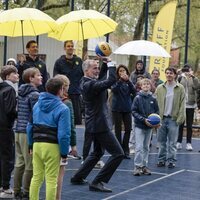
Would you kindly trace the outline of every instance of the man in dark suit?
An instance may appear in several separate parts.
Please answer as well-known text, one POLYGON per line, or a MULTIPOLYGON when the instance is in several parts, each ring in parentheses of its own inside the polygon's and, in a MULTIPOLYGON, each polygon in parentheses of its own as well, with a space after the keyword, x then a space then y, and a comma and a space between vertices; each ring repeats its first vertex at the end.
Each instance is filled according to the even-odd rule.
POLYGON ((71 179, 71 184, 83 184, 87 182, 85 179, 86 178, 103 155, 105 150, 112 155, 107 161, 104 167, 100 171, 89 186, 90 191, 111 192, 113 191, 104 186, 103 183, 108 183, 113 174, 123 159, 124 155, 122 148, 113 134, 109 126, 109 117, 107 103, 107 96, 108 98, 107 89, 110 88, 116 81, 116 67, 108 59, 103 62, 107 62, 106 71, 104 68, 105 75, 108 71, 108 79, 100 79, 99 75, 100 72, 97 61, 93 60, 88 60, 84 61, 83 66, 84 76, 81 81, 80 85, 84 103, 85 105, 85 122, 86 132, 91 134, 90 136, 94 142, 94 148, 93 152, 89 155, 76 173, 71 179))

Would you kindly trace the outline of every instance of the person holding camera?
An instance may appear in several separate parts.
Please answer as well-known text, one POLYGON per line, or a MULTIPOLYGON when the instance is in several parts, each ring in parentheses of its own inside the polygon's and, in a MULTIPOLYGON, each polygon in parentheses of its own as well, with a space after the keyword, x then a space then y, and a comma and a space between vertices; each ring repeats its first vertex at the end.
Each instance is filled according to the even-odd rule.
MULTIPOLYGON (((183 85, 185 89, 186 99, 186 127, 187 131, 186 144, 186 150, 188 151, 192 151, 193 149, 191 142, 192 142, 192 126, 194 117, 194 113, 196 106, 197 108, 196 96, 196 92, 199 87, 199 83, 198 78, 194 76, 192 68, 189 64, 185 64, 181 71, 182 71, 182 73, 178 79, 178 83, 179 82, 183 85)), ((185 122, 179 126, 179 133, 176 147, 177 147, 178 150, 182 149, 182 146, 183 130, 185 122)))

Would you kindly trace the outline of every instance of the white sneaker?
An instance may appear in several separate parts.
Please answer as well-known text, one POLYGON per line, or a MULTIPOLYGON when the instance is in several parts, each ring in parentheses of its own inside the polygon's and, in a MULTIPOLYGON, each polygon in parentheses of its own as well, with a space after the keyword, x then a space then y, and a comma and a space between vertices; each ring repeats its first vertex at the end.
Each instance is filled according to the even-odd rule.
POLYGON ((8 190, 4 190, 2 193, 1 191, 0 198, 6 199, 9 199, 14 198, 14 191, 11 189, 7 189, 8 190))
POLYGON ((177 150, 181 150, 182 148, 182 144, 178 142, 177 142, 176 146, 177 150))
POLYGON ((188 151, 192 151, 193 149, 192 145, 189 143, 187 143, 186 146, 186 150, 188 151))
POLYGON ((95 168, 100 168, 100 169, 104 167, 104 165, 105 165, 103 161, 100 160, 100 162, 99 160, 95 166, 95 168))
POLYGON ((134 148, 130 148, 130 155, 136 154, 135 153, 135 152, 134 148))

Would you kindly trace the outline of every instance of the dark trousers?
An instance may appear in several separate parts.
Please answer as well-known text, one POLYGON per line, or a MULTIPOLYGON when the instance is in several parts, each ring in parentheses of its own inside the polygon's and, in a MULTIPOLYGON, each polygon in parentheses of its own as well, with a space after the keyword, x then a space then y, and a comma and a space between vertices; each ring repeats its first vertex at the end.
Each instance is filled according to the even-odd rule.
POLYGON ((83 150, 82 157, 83 155, 83 160, 85 160, 89 154, 90 150, 92 145, 93 139, 91 136, 91 133, 89 133, 85 131, 84 138, 83 150))
MULTIPOLYGON (((194 108, 186 108, 186 123, 187 135, 186 139, 187 143, 191 143, 192 137, 192 127, 194 116, 194 108)), ((183 133, 184 123, 180 125, 179 128, 179 134, 177 142, 182 143, 183 133)))
POLYGON ((129 142, 130 136, 132 125, 132 123, 131 112, 112 112, 113 120, 115 128, 115 133, 116 137, 121 145, 123 149, 125 154, 128 155, 129 155, 129 142), (124 131, 123 140, 122 138, 122 124, 124 124, 124 131))
POLYGON ((108 183, 108 182, 119 165, 123 159, 124 158, 124 154, 122 149, 119 143, 111 131, 106 131, 108 132, 94 133, 90 133, 90 137, 93 139, 94 143, 94 149, 86 159, 74 176, 74 177, 78 179, 81 178, 86 178, 103 155, 105 150, 111 155, 107 161, 104 166, 99 172, 93 181, 94 182, 103 182, 108 183))
POLYGON ((69 98, 71 99, 73 107, 74 113, 74 119, 75 125, 79 125, 82 124, 82 120, 81 105, 81 98, 79 94, 69 94, 69 98))
POLYGON ((14 168, 14 133, 11 129, 10 131, 2 132, 0 132, 0 186, 3 187, 4 190, 9 189, 10 185, 11 174, 14 168))

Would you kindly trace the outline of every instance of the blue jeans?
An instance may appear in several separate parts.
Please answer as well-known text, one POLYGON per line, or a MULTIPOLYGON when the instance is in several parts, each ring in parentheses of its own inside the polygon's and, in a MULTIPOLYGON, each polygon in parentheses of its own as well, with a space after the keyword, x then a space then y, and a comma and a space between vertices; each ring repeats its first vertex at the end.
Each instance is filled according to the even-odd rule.
POLYGON ((162 126, 159 128, 158 133, 158 139, 159 149, 158 158, 158 162, 164 162, 169 161, 167 162, 175 163, 176 159, 176 144, 178 136, 179 125, 175 122, 177 121, 172 120, 172 118, 168 117, 164 117, 162 122, 162 126), (167 154, 168 152, 168 156, 167 154))
POLYGON ((152 129, 143 129, 136 127, 135 128, 135 138, 136 144, 135 155, 134 162, 136 167, 140 167, 147 166, 148 162, 149 150, 150 141, 151 139, 152 129))

